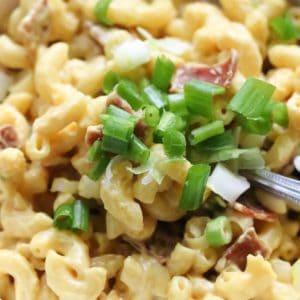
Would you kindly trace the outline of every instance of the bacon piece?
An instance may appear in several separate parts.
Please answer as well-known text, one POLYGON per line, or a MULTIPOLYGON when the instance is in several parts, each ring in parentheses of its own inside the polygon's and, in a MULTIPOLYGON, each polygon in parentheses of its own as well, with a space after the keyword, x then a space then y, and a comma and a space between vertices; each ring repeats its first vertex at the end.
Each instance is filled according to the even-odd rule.
POLYGON ((261 255, 265 258, 269 253, 267 247, 260 241, 253 227, 251 227, 240 236, 225 252, 222 257, 226 259, 226 264, 232 263, 237 265, 242 270, 246 268, 247 257, 249 254, 254 255, 261 255))
POLYGON ((173 78, 170 92, 178 92, 182 91, 185 84, 191 80, 194 79, 200 80, 219 85, 226 87, 230 84, 236 72, 237 68, 238 59, 238 55, 236 50, 231 50, 231 54, 229 59, 223 63, 212 66, 206 66, 198 64, 193 63, 189 63, 185 64, 178 68, 173 78))
POLYGON ((15 129, 12 125, 4 125, 0 127, 0 149, 5 149, 11 147, 16 148, 20 146, 19 143, 19 141, 17 133, 15 129))
POLYGON ((275 213, 267 211, 261 206, 249 200, 246 200, 242 202, 244 203, 238 202, 236 202, 231 205, 232 208, 237 211, 246 216, 250 217, 254 219, 260 220, 268 222, 272 222, 276 221, 278 217, 275 213))
POLYGON ((128 102, 127 102, 118 95, 115 93, 113 93, 109 95, 107 99, 107 108, 110 105, 114 105, 122 109, 131 114, 133 114, 135 113, 131 106, 130 106, 128 102))
POLYGON ((102 140, 103 136, 103 126, 101 125, 92 125, 87 128, 87 131, 85 137, 85 141, 87 145, 91 145, 97 140, 102 140))

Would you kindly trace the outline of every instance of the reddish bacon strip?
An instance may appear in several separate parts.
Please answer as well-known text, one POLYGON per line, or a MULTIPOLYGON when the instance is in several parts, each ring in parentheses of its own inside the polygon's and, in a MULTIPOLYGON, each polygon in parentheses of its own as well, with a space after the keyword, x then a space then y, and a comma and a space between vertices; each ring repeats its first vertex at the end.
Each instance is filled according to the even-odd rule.
POLYGON ((223 63, 212 66, 204 66, 199 64, 189 63, 185 64, 178 68, 173 78, 171 88, 171 92, 178 92, 182 91, 185 84, 191 80, 194 79, 200 80, 219 85, 226 87, 230 84, 235 74, 237 69, 238 57, 237 51, 233 50, 232 49, 231 54, 229 59, 223 63))
POLYGON ((87 131, 85 137, 85 141, 87 145, 91 145, 97 140, 102 140, 103 136, 103 126, 101 125, 92 125, 87 128, 87 131))
POLYGON ((3 149, 11 147, 16 148, 19 146, 19 141, 17 133, 15 129, 12 125, 4 125, 0 127, 0 149, 3 149))
POLYGON ((225 252, 223 256, 226 260, 227 264, 232 263, 237 265, 242 270, 246 268, 247 257, 249 254, 254 255, 261 255, 265 258, 269 253, 269 252, 265 245, 260 241, 254 229, 255 228, 250 228, 245 232, 236 240, 234 244, 229 247, 225 252))
POLYGON ((246 201, 242 203, 240 202, 236 202, 231 205, 233 209, 237 211, 246 216, 248 216, 254 219, 260 220, 268 222, 273 222, 277 220, 277 216, 275 213, 267 211, 262 207, 248 200, 246 200, 246 201))

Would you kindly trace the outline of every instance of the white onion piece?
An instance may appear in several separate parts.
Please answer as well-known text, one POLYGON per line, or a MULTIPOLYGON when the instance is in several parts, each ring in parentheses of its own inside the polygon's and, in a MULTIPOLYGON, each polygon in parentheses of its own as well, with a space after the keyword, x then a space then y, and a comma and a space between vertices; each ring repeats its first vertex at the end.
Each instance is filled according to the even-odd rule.
POLYGON ((174 55, 179 56, 185 55, 187 53, 191 50, 191 44, 187 42, 177 38, 168 37, 168 38, 159 39, 155 40, 157 45, 159 49, 174 55))
POLYGON ((299 155, 295 157, 294 160, 294 165, 297 171, 300 173, 300 155, 299 155))
POLYGON ((244 192, 250 188, 250 184, 245 177, 237 175, 232 172, 228 169, 222 164, 218 164, 209 178, 207 183, 207 187, 220 196, 225 200, 231 203, 237 200, 244 192))
POLYGON ((0 70, 0 103, 5 98, 8 92, 9 86, 11 85, 12 81, 11 77, 7 74, 4 72, 0 70))
POLYGON ((132 70, 150 61, 151 56, 151 52, 149 47, 147 43, 136 39, 134 40, 128 40, 121 44, 115 48, 113 54, 115 63, 117 68, 118 68, 122 71, 127 72, 132 70))

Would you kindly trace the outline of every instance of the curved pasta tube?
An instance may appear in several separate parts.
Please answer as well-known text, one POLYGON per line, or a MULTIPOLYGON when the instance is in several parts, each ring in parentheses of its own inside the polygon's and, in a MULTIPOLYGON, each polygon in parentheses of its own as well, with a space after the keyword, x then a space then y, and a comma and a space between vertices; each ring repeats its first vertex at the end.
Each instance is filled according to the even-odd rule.
POLYGON ((166 0, 162 1, 158 0, 155 0, 150 3, 144 0, 132 0, 129 2, 125 2, 121 0, 116 0, 111 2, 108 12, 108 17, 113 23, 127 27, 133 27, 140 26, 146 28, 151 31, 155 33, 161 29, 169 23, 175 15, 175 9, 171 0, 166 0))
POLYGON ((6 35, 0 35, 0 45, 1 43, 0 52, 0 63, 6 67, 8 68, 19 69, 25 69, 30 67, 30 62, 27 51, 25 48, 20 45, 16 43, 6 35))
POLYGON ((99 296, 103 289, 106 281, 106 272, 103 268, 97 267, 90 267, 89 255, 87 246, 76 235, 53 229, 48 229, 50 230, 40 232, 34 236, 30 244, 31 250, 36 257, 45 258, 45 270, 47 282, 49 286, 59 298, 64 300, 79 299, 87 298, 85 299, 95 299, 99 296))
POLYGON ((39 292, 37 298, 37 300, 59 300, 59 299, 54 293, 48 286, 47 284, 46 277, 44 274, 40 280, 40 285, 39 292))
POLYGON ((279 44, 273 46, 269 48, 268 53, 269 58, 272 65, 278 68, 287 68, 296 69, 300 64, 300 47, 296 45, 283 45, 279 44))
POLYGON ((14 278, 15 284, 15 300, 30 300, 35 299, 38 291, 38 279, 36 274, 31 266, 25 258, 16 252, 12 250, 8 250, 0 249, 0 273, 8 274, 14 278))
POLYGON ((60 71, 68 59, 68 44, 60 42, 54 44, 48 48, 40 48, 38 53, 34 76, 35 80, 35 87, 42 100, 50 104, 53 102, 53 85, 60 82, 60 71))
POLYGON ((117 220, 130 230, 138 232, 143 229, 143 215, 142 210, 139 204, 134 201, 132 183, 132 178, 133 176, 126 168, 130 166, 130 162, 120 159, 119 159, 112 162, 108 167, 105 174, 101 180, 100 189, 100 196, 104 204, 105 209, 117 220))
POLYGON ((192 293, 192 286, 190 282, 186 277, 180 276, 174 276, 171 280, 169 287, 168 294, 168 299, 171 300, 190 300, 192 293))
POLYGON ((23 147, 29 135, 30 128, 28 122, 24 116, 16 109, 13 106, 5 104, 1 104, 3 105, 0 105, 0 125, 12 125, 16 131, 17 133, 19 143, 20 147, 23 147))
POLYGON ((289 126, 291 129, 297 133, 300 132, 300 94, 296 93, 295 92, 289 100, 288 100, 287 104, 289 120, 289 126))
POLYGON ((2 205, 0 214, 1 218, 1 223, 5 233, 17 238, 30 238, 40 231, 51 227, 52 223, 52 219, 45 214, 40 212, 36 213, 33 211, 31 203, 28 201, 19 193, 17 191, 13 185, 8 183, 4 183, 0 180, 0 189, 2 192, 1 197, 2 205))

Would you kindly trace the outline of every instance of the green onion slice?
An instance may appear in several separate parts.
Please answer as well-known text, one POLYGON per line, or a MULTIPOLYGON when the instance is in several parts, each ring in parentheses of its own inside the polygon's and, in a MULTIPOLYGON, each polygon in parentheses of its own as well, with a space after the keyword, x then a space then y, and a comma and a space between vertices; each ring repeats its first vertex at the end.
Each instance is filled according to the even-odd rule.
POLYGON ((218 120, 213 122, 193 130, 192 131, 189 138, 191 145, 195 145, 204 141, 214 136, 224 133, 224 124, 222 121, 218 120))
POLYGON ((174 113, 166 111, 165 110, 156 129, 155 133, 158 138, 162 138, 165 132, 172 129, 176 128, 177 122, 178 122, 177 117, 174 113))
POLYGON ((165 152, 169 158, 179 158, 185 155, 186 147, 186 142, 184 134, 178 131, 174 130, 169 130, 164 133, 163 140, 163 144, 165 152))
POLYGON ((96 140, 91 147, 88 152, 88 160, 91 161, 96 161, 100 158, 103 151, 102 150, 102 145, 101 141, 97 140, 96 140))
POLYGON ((73 216, 72 229, 86 232, 88 231, 89 223, 89 209, 87 205, 87 204, 80 200, 75 200, 73 203, 73 216))
POLYGON ((103 154, 99 157, 99 159, 94 165, 88 174, 88 177, 93 180, 96 181, 103 175, 110 161, 109 157, 105 153, 101 153, 103 154))
POLYGON ((136 86, 132 81, 126 80, 122 80, 117 84, 116 89, 117 94, 127 101, 134 110, 138 110, 143 104, 142 98, 141 97, 138 92, 138 90, 136 86))
POLYGON ((275 18, 270 22, 270 26, 279 39, 287 41, 289 40, 298 39, 300 38, 300 33, 298 29, 295 25, 293 21, 291 16, 287 13, 282 16, 275 18))
POLYGON ((146 103, 153 105, 159 109, 162 109, 165 105, 165 101, 163 96, 161 92, 153 85, 147 85, 143 90, 143 97, 146 103))
POLYGON ((204 233, 205 237, 211 247, 218 247, 226 245, 230 243, 232 239, 232 231, 230 222, 228 218, 224 216, 221 216, 209 221, 206 226, 204 233))
POLYGON ((168 102, 169 110, 179 116, 185 117, 186 116, 189 114, 187 108, 185 99, 183 94, 171 94, 169 95, 168 96, 168 102))
POLYGON ((107 114, 110 116, 112 116, 127 120, 134 123, 135 124, 138 120, 139 119, 135 116, 118 107, 114 105, 110 105, 107 110, 107 114))
POLYGON ((213 115, 213 97, 216 95, 220 95, 225 93, 225 88, 220 86, 215 85, 210 83, 193 79, 184 86, 184 94, 188 110, 194 114, 198 114, 204 117, 211 119, 213 115))
POLYGON ((110 71, 106 73, 103 80, 103 88, 102 86, 103 91, 106 95, 111 93, 114 89, 115 86, 117 85, 121 78, 118 74, 112 71, 110 71))
POLYGON ((160 111, 156 107, 152 105, 147 105, 144 111, 145 117, 145 123, 149 126, 153 128, 157 126, 159 124, 160 118, 160 111))
POLYGON ((156 59, 156 61, 152 77, 152 83, 159 89, 164 92, 167 92, 168 88, 169 88, 172 77, 175 70, 175 64, 168 58, 164 56, 161 56, 156 59))
POLYGON ((199 164, 191 167, 188 172, 185 182, 180 202, 180 208, 187 211, 190 211, 198 209, 202 203, 206 185, 211 169, 210 165, 204 164, 199 164))
POLYGON ((73 208, 72 203, 65 203, 58 206, 59 207, 55 210, 54 217, 54 226, 59 229, 69 229, 72 227, 73 217, 73 208))
POLYGON ((235 148, 235 140, 233 135, 230 131, 226 131, 222 134, 220 134, 210 138, 202 142, 197 145, 197 149, 201 151, 216 151, 235 148))
POLYGON ((282 126, 282 127, 287 128, 289 123, 288 111, 286 103, 276 103, 273 108, 272 113, 272 118, 273 122, 274 122, 282 126))
POLYGON ((98 0, 96 4, 94 14, 95 12, 95 16, 98 22, 104 25, 109 26, 113 25, 113 24, 107 17, 109 6, 112 0, 98 0))
POLYGON ((133 136, 130 143, 129 148, 128 156, 129 160, 140 163, 141 164, 145 164, 148 160, 150 156, 150 150, 144 145, 142 141, 137 138, 137 137, 133 135, 133 136))

